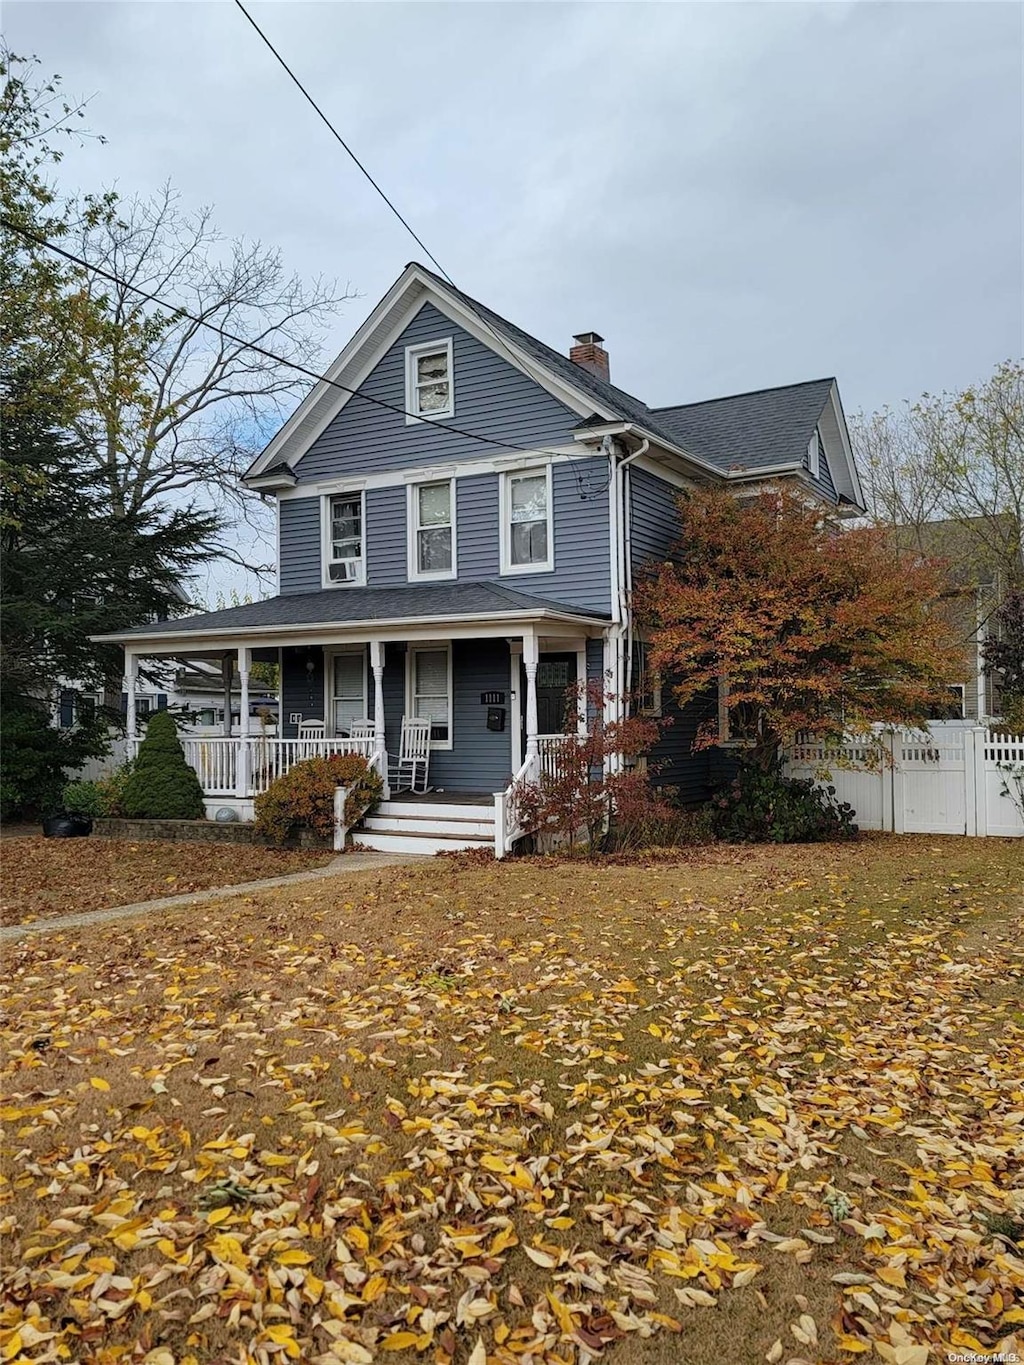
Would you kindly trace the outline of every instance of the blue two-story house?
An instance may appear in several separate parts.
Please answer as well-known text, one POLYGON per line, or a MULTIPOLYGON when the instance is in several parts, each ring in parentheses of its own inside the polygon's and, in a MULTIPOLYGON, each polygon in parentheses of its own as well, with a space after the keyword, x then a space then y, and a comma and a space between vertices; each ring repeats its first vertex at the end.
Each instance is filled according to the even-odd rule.
POLYGON ((611 715, 632 695, 644 709, 672 717, 658 746, 659 778, 693 801, 708 794, 708 756, 689 750, 699 714, 680 714, 647 672, 630 608, 632 577, 647 560, 667 556, 678 539, 679 492, 710 481, 746 489, 784 478, 839 510, 860 511, 862 499, 836 382, 826 379, 672 407, 652 408, 612 385, 601 336, 582 332, 566 356, 530 336, 418 264, 409 266, 245 475, 245 484, 276 502, 280 590, 269 600, 161 623, 124 636, 131 736, 139 657, 219 660, 247 685, 254 660, 280 665, 279 728, 270 736, 252 719, 243 694, 240 733, 186 742, 213 809, 228 803, 249 817, 252 795, 301 756, 350 749, 366 752, 387 777, 407 740, 428 725, 427 798, 411 802, 396 790, 357 838, 373 846, 424 849, 494 840, 500 854, 515 839, 514 779, 527 780, 563 741, 567 687, 600 679, 611 715))

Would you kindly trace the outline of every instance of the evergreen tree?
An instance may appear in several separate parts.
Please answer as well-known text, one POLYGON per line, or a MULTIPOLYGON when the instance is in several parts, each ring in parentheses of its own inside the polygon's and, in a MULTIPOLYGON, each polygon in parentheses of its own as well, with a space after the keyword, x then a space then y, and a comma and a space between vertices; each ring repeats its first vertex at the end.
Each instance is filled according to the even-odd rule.
POLYGON ((125 787, 123 802, 126 814, 131 818, 168 819, 201 819, 204 815, 203 792, 196 774, 186 761, 173 719, 167 711, 158 711, 151 717, 132 773, 125 787))

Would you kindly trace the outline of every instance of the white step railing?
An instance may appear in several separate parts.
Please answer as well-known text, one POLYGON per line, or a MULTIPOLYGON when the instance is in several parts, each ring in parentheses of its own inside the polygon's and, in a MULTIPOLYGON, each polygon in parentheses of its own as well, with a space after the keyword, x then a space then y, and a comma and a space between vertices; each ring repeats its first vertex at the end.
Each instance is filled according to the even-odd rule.
POLYGON ((512 851, 515 841, 532 831, 527 817, 523 798, 529 788, 536 785, 543 776, 555 779, 559 776, 567 745, 580 743, 584 736, 560 734, 538 735, 538 753, 534 756, 528 756, 508 787, 502 792, 495 794, 495 857, 501 859, 512 851))

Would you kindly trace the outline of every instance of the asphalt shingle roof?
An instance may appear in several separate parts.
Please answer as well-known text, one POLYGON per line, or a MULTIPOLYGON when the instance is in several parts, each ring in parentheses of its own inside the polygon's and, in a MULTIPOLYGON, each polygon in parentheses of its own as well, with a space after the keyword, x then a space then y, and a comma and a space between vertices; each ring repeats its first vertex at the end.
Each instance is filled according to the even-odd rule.
POLYGON ((117 638, 141 638, 249 627, 264 628, 279 625, 336 625, 422 617, 468 617, 504 613, 513 618, 539 609, 603 620, 603 614, 516 591, 498 583, 452 582, 383 588, 353 587, 279 596, 259 602, 188 616, 127 631, 117 638))
POLYGON ((806 382, 657 410, 654 415, 661 426, 672 433, 676 441, 691 453, 725 469, 738 466, 755 468, 802 460, 834 381, 830 377, 806 382))
MULTIPOLYGON (((560 377, 614 411, 622 420, 636 423, 655 436, 662 437, 723 472, 736 467, 755 468, 802 459, 834 380, 826 378, 678 406, 655 408, 602 379, 453 286, 449 282, 421 265, 417 267, 454 295, 494 329, 560 377)), ((594 415, 577 424, 578 431, 601 423, 604 419, 594 415)))

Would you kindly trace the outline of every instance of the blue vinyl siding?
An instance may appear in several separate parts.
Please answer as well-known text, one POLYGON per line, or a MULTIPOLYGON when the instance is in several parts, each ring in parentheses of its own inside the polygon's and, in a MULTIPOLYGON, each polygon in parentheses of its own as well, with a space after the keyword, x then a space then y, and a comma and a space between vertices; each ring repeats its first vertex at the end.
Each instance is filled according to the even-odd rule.
POLYGON ((402 585, 408 581, 407 520, 408 489, 404 486, 365 490, 367 586, 373 587, 402 585))
MULTIPOLYGON (((546 446, 570 443, 578 416, 490 348, 482 344, 430 304, 425 304, 359 387, 361 393, 405 409, 405 347, 453 337, 455 412, 449 424, 482 436, 498 451, 510 445, 546 446)), ((403 412, 394 412, 353 397, 295 466, 300 482, 475 458, 491 453, 487 444, 443 427, 407 422, 403 412)))
MULTIPOLYGON (((456 640, 452 643, 454 707, 453 750, 431 750, 430 785, 452 791, 493 792, 504 788, 511 777, 511 746, 510 649, 504 639, 456 640), (486 726, 488 707, 480 701, 482 692, 499 691, 505 694, 506 730, 490 731, 486 726)), ((301 712, 304 719, 330 719, 325 709, 324 652, 319 646, 310 649, 287 647, 283 652, 283 736, 294 737, 298 727, 288 719, 293 712, 301 712), (306 668, 307 657, 315 663, 312 675, 306 668)), ((406 711, 406 645, 390 642, 385 648, 384 692, 386 745, 390 754, 398 754, 402 718, 406 711)), ((368 717, 374 717, 373 679, 367 663, 368 717)))
POLYGON ((289 719, 293 713, 301 713, 303 720, 326 720, 325 701, 324 653, 321 647, 285 647, 282 652, 282 665, 281 690, 282 698, 281 733, 284 738, 295 738, 298 726, 289 719), (315 665, 312 671, 306 668, 307 660, 315 665))
POLYGON ((637 568, 652 560, 663 560, 669 557, 679 538, 680 531, 677 501, 682 490, 646 470, 633 467, 628 472, 630 487, 630 525, 633 568, 637 568))
MULTIPOLYGON (((507 641, 496 639, 452 641, 453 695, 453 748, 449 750, 433 749, 430 756, 429 779, 432 788, 482 793, 504 789, 511 777, 510 651, 507 641), (490 731, 486 728, 487 706, 481 703, 481 693, 496 690, 505 693, 506 730, 490 731)), ((386 736, 388 753, 398 753, 402 717, 405 713, 407 653, 404 644, 390 644, 386 648, 384 677, 386 736)))
POLYGON ((321 528, 321 499, 317 497, 279 500, 279 539, 280 543, 279 592, 285 594, 319 591, 322 585, 321 528))
POLYGON ((673 696, 670 684, 662 687, 662 717, 667 722, 649 756, 650 765, 657 768, 654 777, 655 785, 674 787, 680 804, 687 805, 706 800, 710 794, 709 775, 709 751, 705 750, 694 752, 692 746, 702 720, 710 714, 709 709, 714 703, 699 698, 680 709, 673 696))
POLYGON ((608 467, 602 458, 553 465, 552 476, 554 549, 554 571, 500 577, 499 474, 482 474, 457 479, 457 527, 459 578, 472 581, 495 580, 513 589, 571 605, 607 613, 610 609, 609 533, 606 495, 580 498, 581 483, 584 491, 600 482, 608 467))
MULTIPOLYGON (((580 496, 580 492, 600 486, 608 467, 602 458, 554 465, 552 478, 555 569, 550 572, 500 577, 499 475, 493 472, 456 479, 456 534, 459 578, 465 581, 498 581, 514 589, 583 608, 607 612, 610 608, 609 536, 606 495, 580 496)), ((408 582, 407 489, 406 485, 365 490, 367 586, 395 586, 408 582)), ((321 501, 320 497, 284 499, 280 502, 281 594, 316 591, 321 588, 321 501)))

